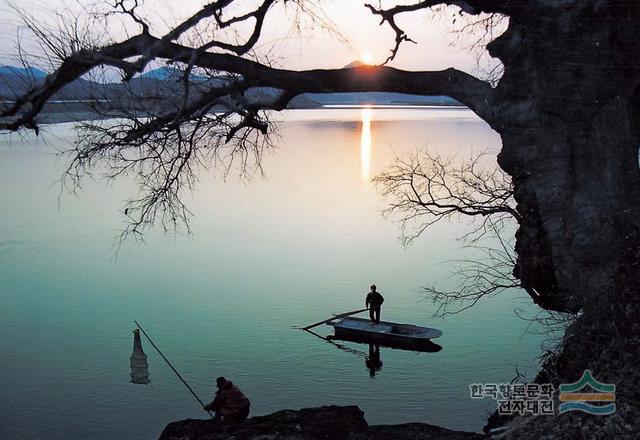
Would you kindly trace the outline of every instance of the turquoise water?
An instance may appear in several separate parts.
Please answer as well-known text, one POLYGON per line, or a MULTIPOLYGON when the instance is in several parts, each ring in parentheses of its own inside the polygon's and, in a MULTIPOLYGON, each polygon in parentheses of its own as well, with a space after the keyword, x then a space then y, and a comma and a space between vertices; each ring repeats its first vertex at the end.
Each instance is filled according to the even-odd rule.
MULTIPOLYGON (((424 148, 459 157, 500 145, 500 138, 468 110, 426 109, 336 109, 289 111, 281 116, 279 148, 264 158, 265 176, 247 181, 212 170, 201 174, 197 190, 188 199, 194 214, 191 237, 149 232, 145 244, 126 243, 115 259, 112 244, 123 222, 118 210, 134 189, 129 181, 110 185, 88 181, 79 196, 59 195, 58 179, 64 165, 52 153, 74 137, 70 123, 48 127, 47 143, 29 137, 0 143, 0 366, 0 438, 25 439, 153 439, 169 421, 206 416, 198 404, 143 338, 143 345, 149 357, 151 386, 129 384, 129 361, 136 318, 202 398, 210 401, 216 376, 224 375, 236 382, 251 399, 253 416, 281 409, 333 404, 359 404, 371 424, 423 421, 455 429, 480 430, 495 402, 469 399, 469 383, 510 381, 518 370, 534 375, 542 337, 526 331, 529 323, 516 317, 512 309, 521 308, 531 315, 536 311, 522 293, 514 292, 482 302, 469 311, 440 320, 430 319, 435 307, 420 294, 420 286, 436 281, 441 287, 451 286, 449 266, 441 262, 467 256, 458 238, 470 227, 465 222, 437 224, 407 249, 399 244, 397 225, 379 215, 386 201, 367 179, 392 163, 394 158, 424 148), (438 342, 445 348, 437 353, 418 353, 381 348, 382 369, 372 378, 365 364, 366 345, 346 344, 357 352, 345 352, 291 326, 317 321, 333 313, 359 308, 372 281, 386 297, 382 319, 433 326, 445 332, 438 342)), ((330 327, 319 327, 319 334, 330 334, 330 327)))

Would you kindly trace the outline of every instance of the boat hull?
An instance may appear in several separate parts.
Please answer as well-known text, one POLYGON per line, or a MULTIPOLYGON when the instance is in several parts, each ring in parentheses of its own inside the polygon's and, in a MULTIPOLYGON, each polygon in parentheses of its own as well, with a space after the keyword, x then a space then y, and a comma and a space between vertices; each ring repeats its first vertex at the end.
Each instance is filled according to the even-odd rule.
POLYGON ((334 323, 333 324, 335 334, 332 339, 346 340, 354 342, 378 344, 394 348, 400 348, 418 351, 439 351, 442 347, 432 342, 431 339, 441 336, 442 332, 436 329, 416 326, 409 324, 400 324, 388 322, 381 322, 377 324, 365 319, 357 318, 346 318, 334 323))

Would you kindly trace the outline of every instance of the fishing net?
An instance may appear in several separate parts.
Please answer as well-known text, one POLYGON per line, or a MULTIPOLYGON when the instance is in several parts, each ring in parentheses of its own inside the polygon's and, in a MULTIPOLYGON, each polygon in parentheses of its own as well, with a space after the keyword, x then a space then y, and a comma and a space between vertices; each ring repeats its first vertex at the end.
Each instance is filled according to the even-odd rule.
POLYGON ((130 363, 131 373, 130 371, 131 382, 135 384, 148 384, 150 383, 147 359, 147 355, 144 353, 141 342, 140 332, 137 328, 134 332, 134 342, 133 351, 130 359, 130 363))

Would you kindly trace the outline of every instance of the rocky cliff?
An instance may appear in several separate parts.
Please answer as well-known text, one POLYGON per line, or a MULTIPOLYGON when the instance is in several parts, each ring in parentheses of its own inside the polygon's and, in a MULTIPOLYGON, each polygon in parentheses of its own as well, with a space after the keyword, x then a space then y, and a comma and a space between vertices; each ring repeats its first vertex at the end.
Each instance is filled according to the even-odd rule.
POLYGON ((503 147, 499 155, 499 165, 513 177, 518 212, 522 218, 517 237, 518 262, 516 272, 524 286, 544 309, 599 314, 606 305, 627 299, 620 294, 619 279, 625 256, 638 247, 638 200, 640 196, 640 173, 638 167, 640 96, 640 65, 633 60, 640 49, 640 41, 634 31, 640 21, 640 2, 538 1, 514 4, 498 2, 511 19, 507 31, 487 46, 489 52, 504 63, 504 74, 495 90, 495 102, 489 114, 482 115, 502 137, 503 147))

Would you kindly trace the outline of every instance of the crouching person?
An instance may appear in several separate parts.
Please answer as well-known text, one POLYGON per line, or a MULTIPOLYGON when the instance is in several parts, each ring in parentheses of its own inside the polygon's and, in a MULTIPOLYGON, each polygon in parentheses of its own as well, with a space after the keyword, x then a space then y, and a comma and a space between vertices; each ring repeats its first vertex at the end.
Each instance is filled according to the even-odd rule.
POLYGON ((216 420, 220 420, 231 423, 241 423, 248 417, 250 409, 250 401, 242 392, 242 391, 231 382, 222 377, 218 377, 216 380, 218 390, 213 401, 203 408, 208 411, 215 411, 215 416, 216 420))

